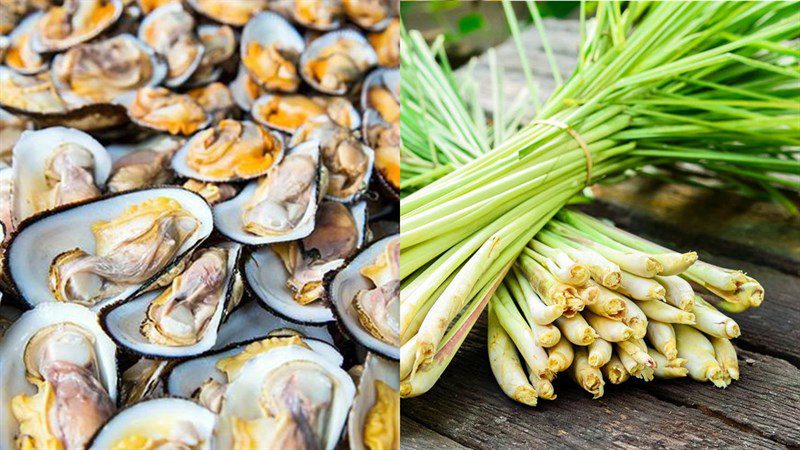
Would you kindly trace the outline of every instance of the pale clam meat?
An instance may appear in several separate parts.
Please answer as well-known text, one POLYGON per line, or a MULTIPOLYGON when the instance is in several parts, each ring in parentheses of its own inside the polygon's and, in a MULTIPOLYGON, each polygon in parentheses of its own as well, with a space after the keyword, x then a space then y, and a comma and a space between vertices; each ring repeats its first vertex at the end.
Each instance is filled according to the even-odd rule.
POLYGON ((357 129, 360 125, 360 116, 351 103, 345 99, 337 97, 310 97, 302 95, 287 95, 267 94, 258 98, 252 106, 251 114, 256 121, 270 128, 289 133, 294 133, 302 125, 312 119, 322 116, 327 116, 337 124, 348 129, 357 129))
POLYGON ((111 26, 120 18, 124 8, 122 0, 65 0, 62 6, 51 6, 39 21, 32 41, 33 49, 38 52, 50 52, 64 50, 93 38, 111 26))
POLYGON ((400 63, 400 20, 395 18, 390 21, 388 25, 384 30, 375 32, 368 34, 368 39, 377 54, 378 64, 382 67, 399 67, 400 63))
POLYGON ((186 84, 193 86, 200 85, 217 80, 223 71, 222 65, 231 59, 235 53, 237 41, 233 29, 229 26, 225 25, 219 26, 206 24, 198 27, 197 32, 198 37, 204 48, 203 55, 199 65, 186 84))
POLYGON ((362 78, 369 68, 377 64, 377 55, 367 40, 360 32, 348 29, 329 32, 313 41, 304 51, 300 61, 300 72, 303 78, 313 87, 322 92, 337 95, 345 94, 362 78))
POLYGON ((199 194, 211 205, 226 201, 234 197, 238 191, 234 185, 226 183, 220 183, 206 182, 190 179, 183 184, 183 188, 199 194))
POLYGON ((14 30, 9 36, 9 41, 3 59, 5 65, 23 74, 32 74, 37 73, 43 70, 47 67, 47 60, 31 48, 31 37, 36 28, 38 20, 42 17, 42 12, 28 15, 14 30))
POLYGON ((383 358, 373 353, 369 353, 364 364, 362 373, 358 382, 358 389, 348 420, 348 438, 351 450, 373 450, 377 449, 400 450, 400 422, 399 367, 398 363, 383 358))
POLYGON ((268 8, 269 0, 228 0, 221 2, 218 0, 188 0, 188 3, 196 10, 202 14, 218 22, 240 27, 246 25, 256 14, 268 8))
POLYGON ((302 26, 316 30, 325 31, 340 27, 343 14, 342 0, 274 0, 270 6, 271 9, 289 18, 296 23, 302 26))
POLYGON ((114 160, 111 174, 107 183, 107 187, 110 192, 119 192, 168 184, 173 178, 173 174, 170 168, 170 161, 175 152, 183 146, 185 140, 169 135, 159 135, 131 145, 108 146, 114 160))
POLYGON ((254 81, 268 91, 291 92, 297 91, 301 81, 297 67, 300 56, 305 47, 304 39, 287 21, 278 15, 270 12, 263 12, 254 17, 243 30, 240 48, 240 54, 242 65, 247 70, 254 81))
POLYGON ((25 112, 45 114, 57 114, 66 112, 68 107, 57 91, 48 72, 28 76, 16 73, 6 67, 0 66, 0 105, 7 108, 25 112))
POLYGON ((164 88, 150 88, 146 87, 138 90, 127 108, 129 117, 135 122, 143 126, 172 134, 190 135, 207 125, 210 121, 210 117, 198 103, 188 95, 176 94, 164 88))
POLYGON ((361 275, 369 279, 375 286, 371 289, 365 289, 358 292, 352 304, 357 313, 360 322, 365 329, 376 338, 395 346, 399 345, 399 271, 400 257, 399 240, 394 240, 389 242, 373 263, 360 268, 361 275))
POLYGON ((192 75, 201 63, 205 48, 194 32, 195 22, 193 17, 183 9, 180 3, 169 3, 151 12, 142 22, 138 31, 138 37, 155 51, 166 59, 168 67, 166 85, 172 87, 180 86, 192 75))
POLYGON ((392 14, 392 0, 342 0, 344 11, 348 18, 362 28, 373 29, 377 29, 385 27, 392 14))
POLYGON ((222 83, 214 82, 205 86, 192 89, 186 93, 195 100, 212 119, 212 123, 217 124, 226 119, 238 117, 238 112, 231 90, 222 83))

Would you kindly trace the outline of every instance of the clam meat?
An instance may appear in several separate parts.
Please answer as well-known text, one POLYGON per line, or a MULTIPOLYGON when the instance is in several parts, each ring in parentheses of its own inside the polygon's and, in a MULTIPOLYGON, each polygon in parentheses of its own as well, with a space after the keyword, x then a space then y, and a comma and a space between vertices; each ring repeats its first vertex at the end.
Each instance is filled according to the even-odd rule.
POLYGON ((209 123, 210 118, 200 105, 188 95, 176 94, 164 88, 152 88, 146 87, 138 90, 128 108, 128 113, 132 120, 143 126, 173 134, 190 135, 209 123))
POLYGON ((6 67, 0 66, 0 106, 29 113, 48 114, 55 114, 67 112, 68 106, 57 91, 48 72, 28 76, 16 73, 6 67))
POLYGON ((222 83, 214 82, 205 86, 192 89, 186 93, 197 102, 207 114, 211 116, 212 123, 219 124, 222 120, 238 116, 238 112, 231 90, 222 83))
POLYGON ((331 32, 318 38, 310 44, 304 52, 300 63, 302 77, 316 89, 323 92, 336 95, 345 94, 364 74, 371 67, 377 63, 377 56, 369 43, 360 32, 353 30, 340 30, 331 32))
POLYGON ((296 23, 305 27, 317 30, 327 31, 340 26, 343 13, 342 4, 341 0, 274 0, 269 7, 273 10, 288 17, 296 23))
POLYGON ((362 28, 372 29, 381 28, 392 15, 392 0, 342 0, 344 11, 348 18, 362 28))
POLYGON ((227 0, 223 2, 216 0, 188 0, 188 3, 196 10, 202 14, 218 22, 240 27, 246 25, 254 16, 268 7, 269 0, 227 0))
POLYGON ((58 301, 92 305, 117 294, 129 286, 145 282, 163 269, 174 257, 183 243, 198 227, 198 220, 175 200, 164 197, 158 197, 128 207, 121 215, 110 220, 97 221, 91 225, 96 245, 93 255, 79 248, 64 252, 55 258, 50 267, 50 290, 58 301))
POLYGON ((166 59, 168 67, 166 85, 172 87, 179 86, 193 74, 201 62, 205 48, 194 32, 195 24, 194 18, 181 7, 180 3, 169 3, 151 12, 142 22, 139 28, 138 37, 160 55, 166 59))
POLYGON ((350 102, 341 98, 309 97, 302 95, 280 95, 266 94, 256 100, 252 107, 251 113, 254 119, 267 127, 289 133, 294 133, 302 125, 312 119, 322 116, 327 116, 337 124, 349 129, 357 128, 360 124, 358 114, 350 102))
POLYGON ((3 60, 5 65, 23 74, 31 74, 39 72, 47 67, 47 61, 38 53, 33 50, 31 46, 31 37, 36 28, 36 24, 41 17, 43 13, 36 13, 25 18, 16 28, 9 37, 9 42, 3 60))
POLYGON ((400 293, 399 272, 400 256, 399 239, 390 241, 373 263, 362 267, 360 271, 361 275, 370 280, 374 286, 372 289, 366 289, 358 292, 352 304, 357 313, 361 325, 373 336, 387 343, 397 346, 399 345, 399 300, 400 293))
POLYGON ((61 6, 54 6, 48 9, 38 23, 36 32, 33 37, 34 50, 40 52, 50 52, 64 50, 93 38, 115 23, 120 17, 124 8, 122 0, 65 0, 61 6))
POLYGON ((118 149, 124 153, 114 161, 111 174, 107 183, 107 187, 110 192, 121 192, 136 189, 163 185, 172 181, 173 175, 170 169, 170 162, 172 157, 183 144, 185 140, 167 135, 160 135, 129 146, 109 147, 110 152, 118 149))
POLYGON ((388 26, 384 30, 368 34, 368 40, 373 47, 377 55, 378 63, 381 67, 399 67, 400 63, 400 20, 396 18, 390 21, 388 26))
POLYGON ((274 13, 264 12, 256 16, 245 28, 243 32, 240 51, 242 64, 247 70, 255 82, 268 91, 297 92, 301 79, 296 68, 304 47, 304 42, 300 34, 282 18, 274 13))
POLYGON ((237 194, 237 190, 232 184, 222 183, 203 182, 198 180, 189 179, 181 186, 186 189, 199 194, 211 205, 226 201, 232 198, 237 194))

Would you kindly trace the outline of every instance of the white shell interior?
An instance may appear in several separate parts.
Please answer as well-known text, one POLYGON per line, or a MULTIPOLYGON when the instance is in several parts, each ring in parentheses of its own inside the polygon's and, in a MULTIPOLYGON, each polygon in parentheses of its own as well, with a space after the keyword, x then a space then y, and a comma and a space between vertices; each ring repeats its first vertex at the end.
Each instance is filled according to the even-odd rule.
MULTIPOLYGON (((317 196, 318 182, 313 186, 311 195, 312 199, 303 217, 296 228, 290 232, 283 235, 267 236, 258 236, 247 232, 244 228, 242 213, 245 205, 257 188, 257 181, 253 181, 246 186, 237 196, 227 201, 215 205, 213 209, 214 222, 219 232, 234 241, 251 245, 259 245, 296 240, 307 236, 313 231, 315 224, 315 217, 318 201, 317 196)), ((308 141, 287 152, 287 156, 294 153, 304 153, 313 157, 321 166, 318 141, 308 141)))
POLYGON ((177 358, 198 355, 211 349, 216 342, 217 334, 233 284, 238 258, 241 251, 241 246, 237 244, 227 244, 228 254, 227 275, 224 283, 225 287, 221 293, 222 297, 212 318, 207 325, 202 339, 195 344, 184 346, 168 346, 151 343, 140 331, 141 325, 145 319, 150 303, 162 293, 164 289, 149 292, 131 300, 112 307, 110 311, 102 317, 104 327, 117 343, 122 347, 135 353, 149 357, 170 358, 177 358))
MULTIPOLYGON (((282 316, 304 323, 322 323, 329 322, 335 319, 327 303, 316 301, 303 306, 294 300, 292 293, 286 285, 289 274, 279 256, 270 247, 263 247, 251 253, 244 262, 244 273, 246 281, 259 300, 282 316)), ((358 202, 349 208, 355 220, 358 231, 358 249, 363 245, 366 225, 366 202, 358 202)))
MULTIPOLYGON (((240 63, 236 78, 229 84, 229 88, 236 104, 244 111, 250 111, 256 98, 251 98, 245 86, 246 86, 249 75, 246 69, 240 63)), ((263 90, 259 87, 259 92, 263 94, 263 90)))
POLYGON ((376 84, 385 86, 394 96, 399 104, 400 98, 400 78, 399 69, 393 68, 379 68, 372 71, 365 79, 361 94, 361 108, 365 111, 371 108, 368 101, 368 90, 371 86, 376 84))
POLYGON ((176 430, 176 422, 183 421, 190 423, 200 435, 202 443, 194 448, 208 450, 214 448, 214 438, 213 433, 216 420, 215 414, 209 410, 193 402, 187 400, 174 398, 161 398, 138 403, 121 411, 108 422, 94 438, 89 447, 90 450, 106 450, 112 448, 120 440, 129 436, 136 435, 155 439, 170 437, 176 430))
POLYGON ((377 64, 377 55, 371 45, 361 32, 351 29, 344 29, 329 32, 313 41, 305 50, 301 56, 299 72, 302 78, 315 89, 322 92, 334 95, 343 95, 349 90, 350 85, 339 89, 327 89, 323 88, 311 77, 310 77, 305 69, 308 60, 316 57, 322 50, 330 45, 334 45, 337 40, 342 38, 354 41, 359 44, 358 51, 364 52, 360 56, 366 61, 368 66, 371 67, 377 64))
POLYGON ((366 416, 374 405, 377 397, 375 381, 379 380, 398 391, 400 386, 399 371, 399 363, 385 359, 373 353, 369 353, 366 358, 363 373, 359 381, 357 392, 353 405, 349 414, 348 425, 348 436, 351 450, 361 450, 366 448, 363 441, 363 433, 366 416))
POLYGON ((371 244, 355 258, 334 277, 329 286, 328 294, 343 324, 356 341, 371 350, 395 360, 400 360, 400 349, 373 336, 363 328, 352 305, 356 295, 360 290, 369 289, 373 287, 371 282, 360 274, 360 269, 366 265, 373 264, 379 255, 392 240, 398 239, 399 235, 390 235, 371 244))
MULTIPOLYGON (((210 378, 222 383, 227 383, 227 376, 216 367, 217 361, 238 354, 244 349, 244 345, 225 351, 193 359, 179 364, 174 367, 167 378, 167 390, 170 395, 179 397, 190 398, 199 387, 210 378)), ((343 357, 331 344, 311 338, 302 339, 312 350, 339 367, 343 364, 343 357)))
POLYGON ((0 448, 15 449, 14 438, 18 431, 19 424, 11 411, 11 398, 20 394, 34 395, 38 389, 26 380, 23 356, 25 347, 30 339, 41 329, 59 323, 71 322, 90 332, 96 339, 96 352, 101 375, 101 381, 113 402, 117 399, 117 386, 116 346, 103 332, 94 313, 82 306, 62 303, 51 303, 40 305, 26 312, 10 327, 0 345, 0 405, 0 448))
POLYGON ((32 199, 38 195, 49 190, 44 174, 48 159, 56 148, 63 144, 73 143, 82 147, 92 154, 94 161, 93 177, 97 186, 102 190, 111 171, 112 163, 110 155, 100 143, 87 133, 76 129, 63 127, 52 127, 36 131, 24 131, 13 150, 14 190, 14 213, 17 224, 37 211, 32 199))
MULTIPOLYGON (((95 248, 94 236, 91 231, 91 224, 99 220, 107 220, 117 217, 128 207, 156 197, 167 197, 175 200, 194 215, 200 223, 194 234, 187 238, 177 253, 179 257, 209 236, 213 228, 213 221, 210 208, 202 197, 190 191, 179 188, 157 188, 130 192, 107 198, 103 198, 43 217, 21 229, 7 249, 7 261, 10 275, 20 294, 31 305, 57 301, 49 288, 49 267, 54 258, 65 251, 79 247, 92 255, 95 248)), ((116 296, 98 303, 91 309, 98 310, 104 306, 129 297, 142 287, 137 285, 128 288, 116 296)))
MULTIPOLYGON (((163 5, 150 12, 141 22, 138 29, 138 37, 142 42, 146 43, 145 34, 148 28, 152 26, 162 26, 158 22, 164 14, 168 14, 183 13, 187 19, 193 20, 191 14, 185 10, 179 2, 172 2, 163 5)), ((172 78, 167 78, 164 83, 167 87, 178 87, 191 77, 201 63, 205 49, 199 39, 194 38, 198 47, 198 52, 191 64, 184 72, 172 78)))

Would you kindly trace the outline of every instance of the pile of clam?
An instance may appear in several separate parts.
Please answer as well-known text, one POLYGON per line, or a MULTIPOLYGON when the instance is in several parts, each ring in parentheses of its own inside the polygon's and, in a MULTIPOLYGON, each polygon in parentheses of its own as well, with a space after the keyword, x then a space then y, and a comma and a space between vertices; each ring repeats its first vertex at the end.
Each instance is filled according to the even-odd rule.
POLYGON ((399 449, 399 20, 392 0, 5 0, 0 3, 0 175, 0 449, 262 449, 399 449))

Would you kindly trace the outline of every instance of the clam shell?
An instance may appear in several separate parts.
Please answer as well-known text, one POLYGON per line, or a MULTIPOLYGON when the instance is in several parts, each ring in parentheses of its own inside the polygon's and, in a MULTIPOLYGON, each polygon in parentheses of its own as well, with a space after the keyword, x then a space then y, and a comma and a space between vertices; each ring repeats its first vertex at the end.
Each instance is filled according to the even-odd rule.
POLYGON ((393 68, 378 68, 370 72, 365 79, 363 85, 360 99, 362 111, 373 109, 369 102, 368 93, 370 87, 375 86, 383 86, 391 92, 399 104, 400 100, 400 76, 399 69, 393 68))
POLYGON ((41 27, 31 36, 31 45, 33 50, 40 53, 63 51, 78 44, 92 39, 100 34, 110 27, 120 19, 124 10, 124 5, 122 0, 109 0, 114 8, 114 13, 103 23, 91 30, 80 35, 58 41, 47 41, 41 34, 41 27))
MULTIPOLYGON (((319 300, 306 305, 301 305, 294 300, 292 293, 286 285, 289 274, 279 256, 270 247, 263 247, 255 250, 244 258, 243 263, 244 278, 248 287, 259 302, 278 315, 294 322, 311 324, 315 323, 319 324, 334 321, 335 317, 328 304, 319 300)), ((358 227, 358 249, 362 246, 365 240, 367 220, 366 207, 366 202, 357 202, 350 209, 358 227)))
POLYGON ((240 63, 236 78, 229 84, 229 88, 236 103, 243 111, 250 112, 254 102, 262 95, 266 92, 259 85, 254 85, 257 92, 255 96, 251 95, 247 87, 248 83, 255 83, 250 76, 247 70, 240 63))
MULTIPOLYGON (((252 16, 247 18, 247 20, 230 20, 233 18, 219 16, 203 8, 198 0, 186 0, 187 3, 196 11, 202 15, 214 21, 237 27, 245 26, 248 21, 252 19, 252 16)), ((269 0, 238 0, 237 3, 244 4, 251 6, 255 5, 251 10, 251 12, 256 14, 260 11, 266 9, 269 5, 269 0)))
POLYGON ((178 421, 183 421, 192 424, 201 439, 202 445, 196 448, 208 450, 212 448, 213 436, 216 417, 214 413, 195 403, 184 399, 172 398, 161 398, 137 403, 120 411, 105 424, 92 439, 88 447, 89 450, 104 450, 112 448, 121 440, 133 434, 154 439, 170 437, 175 428, 174 424, 178 421))
POLYGON ((133 191, 110 195, 71 206, 61 207, 22 222, 7 248, 5 263, 5 273, 9 276, 12 286, 29 305, 34 306, 41 303, 57 302, 49 287, 49 266, 56 256, 71 249, 80 248, 91 253, 96 245, 89 225, 98 220, 106 220, 119 216, 128 206, 158 197, 167 197, 175 200, 194 215, 200 222, 198 229, 180 247, 172 263, 145 283, 129 287, 116 296, 97 303, 92 309, 99 310, 104 306, 136 296, 192 251, 209 236, 213 228, 213 220, 210 208, 204 199, 197 194, 181 188, 166 187, 133 191))
POLYGON ((357 293, 361 290, 371 288, 373 284, 360 274, 360 269, 366 265, 373 264, 378 256, 392 240, 398 239, 399 235, 390 235, 372 243, 356 256, 337 273, 332 278, 327 287, 327 293, 339 322, 348 334, 353 337, 355 341, 372 351, 393 360, 400 360, 400 349, 373 336, 363 328, 353 307, 352 303, 357 293))
POLYGON ((141 324, 145 320, 150 303, 162 293, 164 289, 151 291, 123 303, 111 305, 100 313, 100 323, 109 336, 122 348, 130 352, 146 357, 168 359, 196 356, 212 349, 216 343, 219 328, 223 321, 231 303, 238 301, 235 286, 238 275, 238 262, 241 252, 241 246, 237 244, 225 243, 211 247, 227 248, 228 252, 228 261, 223 298, 219 303, 213 316, 207 325, 203 338, 194 344, 185 346, 167 346, 152 343, 145 338, 140 331, 141 324))
POLYGON ((334 343, 333 338, 326 326, 316 326, 291 322, 272 313, 260 302, 252 301, 238 307, 230 313, 220 328, 218 338, 213 350, 224 350, 241 343, 264 338, 270 335, 277 335, 289 333, 298 333, 302 336, 319 340, 332 344, 334 343))
POLYGON ((341 27, 342 23, 343 14, 341 6, 341 0, 315 0, 315 9, 329 8, 334 11, 339 10, 334 16, 330 23, 326 24, 318 24, 296 14, 294 8, 299 0, 272 0, 270 7, 274 11, 278 12, 283 16, 289 17, 292 21, 303 27, 318 31, 329 31, 341 27))
POLYGON ((353 0, 349 1, 345 0, 343 2, 345 5, 344 11, 350 21, 351 21, 360 27, 370 31, 380 31, 386 28, 392 19, 396 16, 396 12, 394 10, 393 4, 396 0, 383 0, 383 4, 386 6, 387 16, 383 19, 375 23, 370 23, 352 14, 348 14, 348 10, 347 3, 356 3, 358 2, 353 0))
MULTIPOLYGON (((157 22, 165 16, 169 14, 180 14, 194 24, 194 20, 192 16, 184 10, 181 3, 172 2, 159 7, 151 12, 141 21, 138 31, 138 38, 143 42, 147 43, 146 34, 148 27, 155 26, 159 26, 157 22)), ((169 87, 176 87, 180 86, 184 83, 192 76, 199 66, 202 60, 205 49, 197 37, 192 34, 197 47, 197 53, 194 58, 186 69, 178 75, 165 80, 164 84, 169 87)))
POLYGON ((306 68, 308 63, 319 55, 323 49, 335 44, 339 39, 345 39, 350 40, 357 44, 356 51, 360 51, 358 57, 366 66, 364 73, 371 67, 377 65, 377 56, 373 48, 361 32, 353 29, 343 29, 329 32, 313 41, 302 54, 300 60, 300 73, 302 78, 315 89, 321 92, 333 95, 344 95, 349 91, 358 80, 354 80, 353 84, 336 89, 329 89, 322 86, 309 74, 306 68))
MULTIPOLYGON (((255 121, 269 128, 288 133, 293 133, 298 129, 279 125, 268 121, 259 111, 262 105, 277 96, 281 98, 281 94, 274 94, 268 93, 258 97, 255 101, 251 103, 250 113, 255 121)), ((318 96, 311 99, 324 100, 329 103, 335 101, 340 101, 342 105, 346 104, 347 111, 350 123, 350 129, 355 130, 359 129, 362 123, 362 119, 357 109, 349 101, 342 97, 326 97, 318 96)), ((331 104, 325 106, 330 115, 331 104)), ((283 97, 290 97, 298 94, 288 94, 283 97)))
MULTIPOLYGON (((17 45, 19 40, 27 34, 30 39, 39 19, 43 16, 43 12, 37 12, 29 15, 22 20, 12 32, 8 35, 9 41, 9 46, 6 52, 11 48, 17 45)), ((40 55, 39 58, 40 62, 36 67, 18 68, 8 64, 8 61, 3 61, 9 68, 19 73, 27 75, 35 74, 47 69, 49 65, 49 61, 40 55)), ((29 39, 27 45, 30 49, 31 45, 31 40, 29 39)))
POLYGON ((95 346, 102 381, 112 401, 116 402, 118 395, 118 382, 116 346, 103 332, 99 325, 95 314, 84 306, 62 303, 40 304, 35 308, 24 313, 8 330, 0 346, 0 378, 2 385, 0 392, 0 447, 9 449, 16 448, 14 438, 18 433, 18 423, 11 411, 11 398, 22 393, 33 395, 37 389, 25 379, 26 371, 23 360, 24 349, 28 341, 40 330, 48 326, 69 321, 84 328, 96 338, 95 346))
POLYGON ((366 450, 363 440, 364 428, 366 417, 370 410, 375 404, 377 395, 374 383, 379 380, 398 391, 400 386, 399 365, 396 361, 388 360, 370 352, 366 358, 362 375, 358 383, 357 392, 354 402, 349 414, 348 425, 348 439, 351 450, 366 450))
MULTIPOLYGON (((251 19, 243 30, 239 47, 240 59, 243 59, 247 48, 251 42, 255 41, 266 47, 271 44, 276 42, 280 43, 280 48, 286 50, 291 50, 299 55, 305 50, 305 42, 302 36, 291 24, 278 14, 271 12, 261 12, 251 19)), ((253 80, 260 83, 258 79, 254 74, 249 73, 253 80)), ((247 70, 243 63, 241 66, 247 70)))
MULTIPOLYGON (((242 214, 245 203, 251 198, 257 187, 257 181, 252 181, 235 197, 225 202, 220 203, 214 206, 213 211, 215 224, 219 232, 232 240, 243 244, 258 245, 296 240, 307 236, 313 231, 315 224, 314 219, 318 201, 319 177, 312 191, 312 199, 303 217, 297 227, 289 233, 278 236, 258 236, 247 232, 244 228, 242 214)), ((295 153, 305 153, 314 157, 318 162, 318 168, 322 166, 319 160, 319 149, 317 141, 309 141, 289 151, 287 155, 295 153)))

